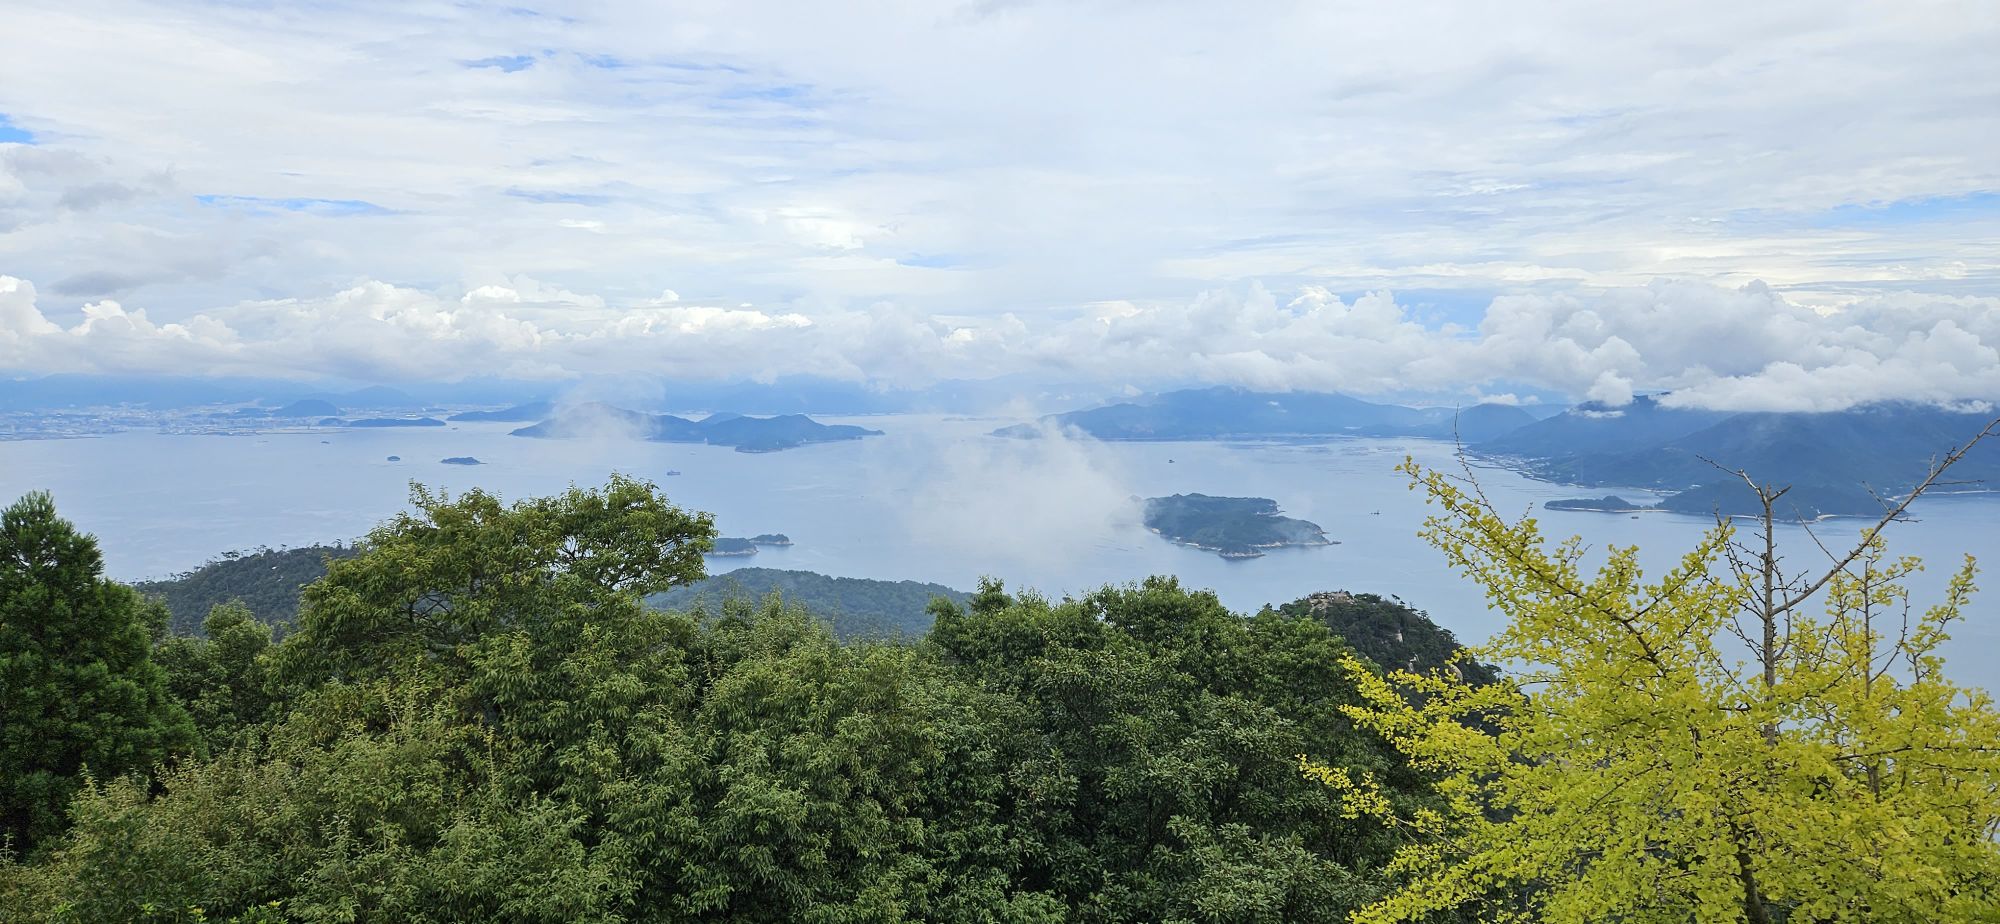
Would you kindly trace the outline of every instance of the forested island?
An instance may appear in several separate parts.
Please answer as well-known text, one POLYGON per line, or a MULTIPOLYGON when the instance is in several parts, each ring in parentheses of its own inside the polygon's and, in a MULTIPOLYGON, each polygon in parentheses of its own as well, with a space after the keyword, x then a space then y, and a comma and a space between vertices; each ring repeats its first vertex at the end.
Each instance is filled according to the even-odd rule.
POLYGON ((667 414, 650 414, 594 403, 575 406, 539 423, 512 431, 513 436, 562 439, 601 436, 617 436, 662 442, 726 445, 742 452, 774 452, 815 443, 852 440, 881 435, 881 431, 850 425, 825 425, 801 414, 755 417, 726 413, 713 414, 698 421, 667 414))
POLYGON ((733 557, 754 555, 762 546, 781 547, 788 547, 793 544, 789 537, 782 534, 761 534, 752 538, 729 537, 720 537, 713 540, 713 546, 706 554, 711 557, 733 557))
POLYGON ((1216 553, 1225 558, 1251 558, 1263 556, 1267 550, 1295 546, 1320 546, 1333 544, 1321 527, 1308 521, 1281 516, 1276 501, 1267 498, 1217 497, 1200 494, 1178 494, 1167 497, 1149 498, 1143 501, 1143 522, 1146 528, 1173 542, 1216 553))
POLYGON ((1602 497, 1590 498, 1558 499, 1547 500, 1543 505, 1546 509, 1564 511, 1580 511, 1614 513, 1632 513, 1661 510, 1661 506, 1640 504, 1616 495, 1606 495, 1602 497))

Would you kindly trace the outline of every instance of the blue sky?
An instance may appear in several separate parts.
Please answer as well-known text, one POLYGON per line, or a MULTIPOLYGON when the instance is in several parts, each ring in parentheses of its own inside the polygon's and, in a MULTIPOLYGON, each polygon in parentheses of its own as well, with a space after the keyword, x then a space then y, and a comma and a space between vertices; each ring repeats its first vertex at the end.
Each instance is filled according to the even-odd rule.
POLYGON ((0 143, 35 144, 35 137, 31 132, 14 124, 12 118, 0 112, 0 143))
POLYGON ((110 362, 212 372, 282 354, 282 342, 337 342, 395 377, 408 338, 480 341, 525 375, 573 376, 609 360, 640 365, 683 345, 709 376, 774 375, 773 349, 823 375, 899 382, 962 374, 1090 374, 1143 383, 1170 366, 1193 378, 1384 392, 1400 386, 1380 357, 1418 357, 1433 343, 1491 342, 1457 379, 1406 362, 1409 390, 1463 394, 1663 387, 1742 380, 1791 391, 1879 392, 1888 348, 1850 331, 1861 317, 1929 346, 1919 391, 1992 398, 1975 368, 1990 347, 1982 308, 2000 289, 2000 122, 1989 93, 2000 81, 2000 7, 1980 0, 1901 7, 1860 0, 1692 1, 1671 17, 1609 4, 1310 3, 603 4, 520 7, 457 2, 245 8, 145 1, 11 3, 8 53, 0 56, 0 272, 31 305, 0 316, 0 370, 110 362), (1768 297, 1808 329, 1758 355, 1710 365, 1662 331, 1660 318, 1727 328, 1768 297), (52 348, 63 337, 123 337, 113 360, 52 348), (1513 348, 1513 323, 1575 348, 1513 348), (1394 324, 1356 308, 1374 295, 1394 306, 1394 324), (1091 362, 1125 348, 1130 368, 1091 362))

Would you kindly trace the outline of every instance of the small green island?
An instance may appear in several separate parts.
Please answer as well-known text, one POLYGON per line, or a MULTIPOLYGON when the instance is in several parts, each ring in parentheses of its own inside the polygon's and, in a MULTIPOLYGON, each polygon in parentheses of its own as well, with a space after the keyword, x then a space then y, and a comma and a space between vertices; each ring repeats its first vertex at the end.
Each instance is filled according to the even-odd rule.
POLYGON ((1210 496, 1201 494, 1179 494, 1145 499, 1143 522, 1147 529, 1177 544, 1214 552, 1226 559, 1260 558, 1267 550, 1286 547, 1321 546, 1334 544, 1318 524, 1280 515, 1276 501, 1267 498, 1210 496))
POLYGON ((1563 511, 1578 511, 1616 513, 1634 513, 1660 510, 1659 505, 1647 505, 1627 500, 1617 495, 1608 495, 1598 498, 1582 498, 1550 500, 1544 503, 1544 509, 1563 511))
POLYGON ((713 540, 712 548, 705 554, 710 557, 743 557, 757 554, 760 547, 769 546, 776 547, 793 545, 792 539, 783 534, 760 534, 751 538, 729 537, 719 537, 713 540))
POLYGON ((455 457, 447 457, 440 460, 442 464, 466 466, 475 466, 485 464, 475 457, 467 456, 457 456, 455 457))

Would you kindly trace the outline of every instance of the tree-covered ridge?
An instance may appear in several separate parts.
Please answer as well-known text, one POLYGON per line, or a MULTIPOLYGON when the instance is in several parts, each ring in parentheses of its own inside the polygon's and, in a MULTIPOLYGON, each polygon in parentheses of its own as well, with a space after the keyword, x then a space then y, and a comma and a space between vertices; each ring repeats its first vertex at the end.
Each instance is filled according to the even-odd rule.
POLYGON ((231 552, 186 573, 169 578, 135 583, 134 590, 162 599, 170 614, 169 627, 180 636, 200 634, 203 621, 213 608, 234 601, 242 603, 256 619, 282 631, 296 623, 301 589, 325 576, 328 562, 352 556, 357 550, 339 545, 314 545, 288 549, 265 549, 244 553, 231 552))
POLYGON ((698 608, 714 613, 731 601, 760 604, 776 593, 786 606, 800 608, 828 625, 839 639, 919 638, 930 631, 933 615, 929 606, 939 598, 962 604, 971 598, 969 593, 938 584, 912 581, 891 581, 829 576, 811 572, 750 567, 735 570, 652 596, 647 603, 666 609, 683 611, 698 608))
POLYGON ((1318 619, 1358 653, 1385 670, 1400 670, 1428 674, 1443 669, 1474 685, 1495 684, 1501 677, 1497 668, 1460 654, 1465 650, 1450 630, 1439 625, 1425 613, 1396 598, 1386 598, 1375 594, 1336 591, 1316 593, 1274 608, 1286 617, 1318 619))
POLYGON ((1266 498, 1218 497, 1195 493, 1145 499, 1142 510, 1144 527, 1173 542, 1217 553, 1226 558, 1250 558, 1264 555, 1264 550, 1292 546, 1315 546, 1332 544, 1321 527, 1308 521, 1281 516, 1276 501, 1266 498))

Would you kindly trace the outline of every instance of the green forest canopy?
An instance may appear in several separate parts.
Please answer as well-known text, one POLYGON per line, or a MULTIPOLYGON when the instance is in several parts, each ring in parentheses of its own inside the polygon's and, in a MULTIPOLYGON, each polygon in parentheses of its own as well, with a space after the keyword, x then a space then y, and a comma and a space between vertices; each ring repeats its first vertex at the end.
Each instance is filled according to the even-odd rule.
MULTIPOLYGON (((1254 922, 1376 920, 1564 920, 1571 894, 1517 874, 1532 867, 1643 892, 1611 859, 1541 842, 1531 858, 1506 854, 1506 827, 1540 839, 1670 829, 1673 802, 1622 803, 1617 821, 1591 813, 1602 793, 1582 767, 1572 788, 1505 789, 1503 782, 1566 772, 1539 710, 1595 701, 1544 696, 1456 653, 1452 637, 1395 599, 1331 592, 1243 616, 1165 576, 1057 602, 987 580, 967 600, 934 599, 920 638, 844 640, 796 605, 729 598, 670 613, 644 602, 700 581, 713 521, 670 504, 652 485, 615 476, 606 486, 510 503, 476 490, 453 498, 416 488, 412 510, 385 523, 302 592, 295 628, 280 641, 243 606, 213 608, 199 637, 171 632, 166 608, 104 578, 94 543, 33 494, 0 520, 0 781, 0 921, 1082 921, 1254 922), (1507 801, 1533 792, 1573 802, 1507 801), (1441 672, 1383 676, 1383 666, 1441 672)), ((1826 821, 1963 818, 1963 826, 1903 828, 1909 856, 1950 858, 1931 884, 1874 888, 1840 865, 1803 868, 1780 853, 1739 863, 1774 875, 1740 904, 1773 921, 1924 920, 1925 907, 1965 920, 1995 914, 1994 768, 1981 749, 2000 751, 1984 694, 1941 719, 1971 750, 1931 773, 1951 792, 1990 794, 1909 816, 1853 787, 1894 762, 1828 767, 1845 801, 1829 802, 1777 775, 1786 812, 1808 805, 1826 821), (1853 904, 1849 886, 1911 907, 1853 904), (1824 874, 1824 896, 1798 892, 1814 868, 1824 874)), ((1577 661, 1607 696, 1647 687, 1616 632, 1577 661)), ((1533 528, 1473 519, 1492 551, 1527 556, 1533 528)), ((1498 597, 1538 619, 1564 620, 1561 598, 1498 597)), ((1681 583, 1693 605, 1722 599, 1711 584, 1681 583)), ((1560 589, 1567 567, 1523 558, 1560 589)), ((1757 822, 1772 838, 1792 837, 1789 816, 1757 822)), ((1497 594, 1539 593, 1532 581, 1493 585, 1497 594)), ((1704 885, 1702 910, 1736 907, 1704 885)), ((1642 859, 1688 870, 1688 854, 1642 859)), ((1720 713, 1717 728, 1758 727, 1720 713)), ((1627 716, 1618 733, 1645 741, 1627 716)))

